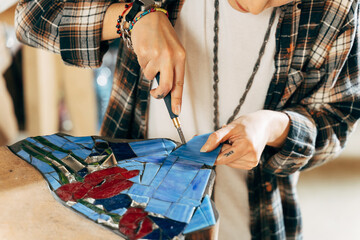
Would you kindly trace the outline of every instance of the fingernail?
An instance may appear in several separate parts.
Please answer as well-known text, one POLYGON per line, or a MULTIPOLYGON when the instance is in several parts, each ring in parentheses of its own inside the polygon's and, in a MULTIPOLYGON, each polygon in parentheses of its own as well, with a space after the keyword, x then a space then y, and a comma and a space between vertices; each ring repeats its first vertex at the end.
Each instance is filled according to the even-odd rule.
POLYGON ((200 152, 207 152, 208 148, 208 146, 204 145, 200 150, 200 152))
POLYGON ((176 105, 175 108, 174 114, 179 115, 180 115, 180 105, 176 105))

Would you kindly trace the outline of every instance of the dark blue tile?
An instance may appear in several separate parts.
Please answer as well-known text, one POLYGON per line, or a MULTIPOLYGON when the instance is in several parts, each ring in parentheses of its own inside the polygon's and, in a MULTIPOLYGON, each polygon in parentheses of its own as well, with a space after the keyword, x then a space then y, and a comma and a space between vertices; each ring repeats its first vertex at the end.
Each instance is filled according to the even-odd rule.
POLYGON ((123 160, 124 159, 128 159, 137 157, 136 155, 128 143, 115 143, 109 142, 109 144, 114 154, 117 161, 123 160))
POLYGON ((146 208, 145 209, 146 212, 150 212, 159 214, 164 215, 168 210, 171 204, 170 202, 163 201, 152 198, 151 198, 146 208))
POLYGON ((159 165, 151 163, 146 163, 144 171, 141 177, 141 184, 144 185, 150 185, 150 184, 156 175, 160 167, 159 165))
POLYGON ((149 234, 147 235, 143 238, 141 239, 153 240, 166 239, 168 238, 163 238, 162 235, 162 233, 160 229, 156 229, 154 230, 149 234))
POLYGON ((220 151, 221 147, 220 145, 218 148, 211 152, 205 153, 200 152, 200 150, 206 141, 210 134, 205 134, 203 135, 197 136, 192 139, 187 143, 171 153, 172 156, 178 156, 184 159, 190 160, 196 162, 205 164, 211 166, 213 166, 216 159, 220 151))
POLYGON ((169 219, 155 217, 153 216, 149 216, 153 222, 157 224, 162 231, 169 237, 172 238, 179 235, 184 229, 186 225, 185 223, 180 222, 169 219))
POLYGON ((145 196, 131 194, 127 194, 131 197, 131 199, 137 202, 138 203, 143 203, 147 204, 148 203, 150 198, 145 196))
POLYGON ((94 205, 99 205, 97 204, 103 205, 104 208, 108 211, 110 211, 121 208, 128 208, 130 205, 132 201, 130 197, 128 195, 124 194, 120 194, 113 197, 104 199, 99 199, 95 200, 94 205))
POLYGON ((38 159, 34 157, 32 157, 32 162, 31 164, 40 170, 43 174, 48 173, 55 171, 55 169, 48 164, 44 162, 43 162, 38 159))
POLYGON ((212 171, 211 169, 201 169, 188 187, 185 192, 182 196, 186 198, 198 200, 201 200, 203 196, 205 190, 208 183, 208 181, 212 171))
POLYGON ((173 220, 179 221, 180 222, 189 223, 194 212, 195 208, 195 207, 188 205, 177 203, 172 203, 168 211, 165 215, 167 217, 173 220))
POLYGON ((18 155, 28 162, 30 162, 30 155, 26 152, 24 150, 20 150, 20 151, 16 153, 18 155))
POLYGON ((87 168, 82 168, 84 169, 79 170, 77 173, 82 177, 84 177, 89 173, 87 168))

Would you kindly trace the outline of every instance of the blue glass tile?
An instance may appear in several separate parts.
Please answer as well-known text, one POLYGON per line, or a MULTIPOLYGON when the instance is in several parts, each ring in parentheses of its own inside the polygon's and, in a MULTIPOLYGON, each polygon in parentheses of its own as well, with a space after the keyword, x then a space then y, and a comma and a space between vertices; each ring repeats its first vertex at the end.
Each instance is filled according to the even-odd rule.
POLYGON ((82 168, 84 169, 79 170, 77 173, 82 177, 84 177, 89 173, 87 168, 82 168))
POLYGON ((17 155, 21 156, 22 158, 28 162, 30 162, 30 155, 26 152, 23 150, 19 150, 21 151, 17 152, 17 155))
POLYGON ((216 224, 216 219, 213 210, 210 198, 207 194, 203 200, 201 205, 197 208, 189 224, 185 229, 184 234, 185 234, 199 230, 216 224))
POLYGON ((60 160, 68 156, 68 154, 66 153, 54 150, 53 152, 52 150, 52 155, 53 155, 60 160))
POLYGON ((25 140, 41 148, 44 148, 45 146, 34 139, 32 138, 28 138, 25 140))
POLYGON ((149 197, 139 195, 129 194, 128 194, 131 198, 133 200, 137 202, 138 203, 143 203, 147 204, 149 201, 149 197))
POLYGON ((193 199, 202 199, 204 192, 208 183, 208 181, 212 171, 211 169, 201 169, 188 187, 184 194, 183 193, 183 197, 193 199))
POLYGON ((138 157, 142 156, 157 155, 168 155, 168 154, 162 139, 152 139, 152 140, 133 142, 129 143, 129 144, 135 153, 138 157))
POLYGON ((130 205, 132 201, 130 197, 128 195, 124 194, 120 194, 113 197, 104 199, 98 199, 93 203, 96 205, 103 205, 103 206, 107 211, 111 211, 120 208, 128 208, 130 205))
POLYGON ((185 198, 184 197, 182 198, 177 202, 180 203, 192 206, 197 207, 201 204, 201 201, 200 200, 185 198))
POLYGON ((81 137, 65 136, 63 136, 67 139, 75 143, 81 143, 79 144, 88 143, 93 143, 93 141, 92 137, 88 136, 81 137))
POLYGON ((48 173, 55 171, 53 167, 52 167, 48 164, 44 162, 43 162, 38 159, 34 157, 32 157, 32 165, 33 165, 39 169, 43 174, 48 173))
POLYGON ((145 156, 132 159, 135 160, 139 162, 151 163, 155 163, 162 164, 164 162, 167 157, 166 155, 154 155, 150 156, 145 156))
POLYGON ((199 169, 204 165, 203 163, 199 163, 191 160, 183 159, 180 157, 179 158, 177 161, 178 164, 182 164, 189 165, 195 167, 199 169))
POLYGON ((49 184, 52 188, 54 190, 58 189, 61 185, 54 177, 51 176, 53 175, 48 174, 44 174, 44 175, 47 180, 49 184))
POLYGON ((150 216, 150 217, 154 223, 156 223, 159 227, 168 237, 172 238, 178 235, 182 232, 186 225, 185 223, 180 222, 169 219, 154 217, 155 216, 150 216))
POLYGON ((127 210, 127 208, 119 208, 121 209, 117 209, 110 212, 113 213, 117 214, 121 216, 124 215, 127 210))
POLYGON ((44 138, 48 141, 60 147, 61 146, 67 142, 68 142, 67 140, 59 136, 54 134, 54 135, 43 136, 43 138, 44 138))
POLYGON ((157 229, 153 230, 150 234, 146 235, 143 239, 152 240, 167 239, 169 239, 168 237, 164 237, 162 236, 163 234, 161 230, 160 229, 157 229))
POLYGON ((216 220, 212 206, 211 200, 209 196, 207 195, 206 195, 203 200, 200 206, 201 209, 207 220, 210 225, 214 225, 216 222, 216 220))
POLYGON ((141 180, 141 184, 146 185, 150 185, 150 184, 156 175, 160 167, 159 165, 151 163, 147 163, 145 166, 145 169, 143 174, 142 175, 141 180))
POLYGON ((63 146, 60 147, 66 150, 72 150, 83 149, 78 145, 77 144, 70 142, 65 143, 63 146))
POLYGON ((117 143, 109 142, 109 144, 114 154, 117 161, 119 161, 125 159, 130 159, 136 157, 137 157, 134 152, 131 148, 128 143, 117 143))
POLYGON ((183 204, 177 203, 172 203, 168 211, 165 215, 167 217, 174 220, 186 223, 189 223, 194 211, 195 207, 183 204))
POLYGON ((152 198, 149 202, 146 208, 145 207, 145 211, 159 214, 164 215, 168 210, 171 204, 170 202, 163 201, 152 198))
POLYGON ((153 195, 155 189, 150 186, 146 186, 134 183, 133 185, 128 191, 129 194, 140 195, 150 197, 153 195))
POLYGON ((101 219, 107 221, 111 219, 111 217, 105 214, 100 214, 99 217, 101 219))
POLYGON ((203 135, 197 136, 190 140, 187 144, 183 145, 173 152, 170 154, 173 156, 178 156, 182 158, 182 159, 186 159, 211 166, 213 166, 216 159, 220 151, 221 147, 222 146, 220 146, 213 151, 212 152, 204 153, 200 152, 200 150, 203 145, 206 141, 210 134, 205 134, 203 135))
POLYGON ((173 141, 166 139, 162 139, 163 141, 164 147, 167 152, 167 154, 170 154, 176 146, 176 145, 173 141))
POLYGON ((132 167, 141 167, 141 170, 143 170, 144 164, 136 161, 130 160, 128 161, 119 161, 117 165, 118 166, 123 168, 132 167))
POLYGON ((172 166, 175 161, 176 161, 177 157, 168 157, 165 161, 162 166, 158 172, 156 176, 150 185, 151 186, 156 189, 161 184, 165 177, 168 173, 172 166))
POLYGON ((139 185, 141 181, 140 176, 140 174, 132 178, 128 179, 129 180, 135 183, 139 183, 139 185))
POLYGON ((59 176, 57 172, 51 172, 50 175, 58 181, 60 181, 60 180, 59 176))
POLYGON ((91 151, 86 149, 80 149, 76 150, 72 150, 72 153, 79 157, 80 158, 84 160, 85 159, 91 154, 91 151))
POLYGON ((163 181, 158 188, 154 195, 154 199, 155 198, 166 201, 175 202, 179 199, 188 186, 192 181, 196 175, 199 170, 197 169, 185 169, 182 165, 175 162, 173 166, 168 173, 163 181))
POLYGON ((90 149, 90 150, 94 148, 94 143, 82 143, 84 144, 80 144, 85 148, 90 149))
POLYGON ((100 214, 99 214, 87 207, 80 203, 77 203, 73 205, 72 208, 83 214, 91 219, 95 221, 99 218, 100 214))

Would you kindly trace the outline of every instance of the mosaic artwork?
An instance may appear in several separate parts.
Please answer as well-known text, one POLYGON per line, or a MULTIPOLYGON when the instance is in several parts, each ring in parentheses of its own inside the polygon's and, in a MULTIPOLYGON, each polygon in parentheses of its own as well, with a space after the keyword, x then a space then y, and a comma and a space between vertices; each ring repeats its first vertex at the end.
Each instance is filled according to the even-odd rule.
POLYGON ((38 169, 47 181, 54 196, 65 205, 78 212, 97 223, 105 226, 116 233, 128 239, 171 239, 211 227, 216 224, 218 216, 213 203, 210 198, 215 174, 213 168, 214 162, 221 148, 209 153, 201 153, 200 149, 207 139, 208 135, 197 136, 184 145, 178 146, 173 141, 166 139, 156 139, 128 142, 117 140, 107 140, 97 137, 75 137, 59 134, 28 138, 10 147, 13 152, 38 169))

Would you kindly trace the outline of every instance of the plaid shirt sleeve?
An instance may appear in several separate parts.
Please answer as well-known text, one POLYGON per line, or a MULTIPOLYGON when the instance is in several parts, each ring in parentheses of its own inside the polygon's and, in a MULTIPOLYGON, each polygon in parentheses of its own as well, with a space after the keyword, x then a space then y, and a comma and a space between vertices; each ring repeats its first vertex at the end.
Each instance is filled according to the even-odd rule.
MULTIPOLYGON (((333 40, 328 37, 330 33, 320 30, 318 40, 312 50, 312 57, 308 65, 315 71, 302 73, 303 85, 298 91, 305 89, 310 86, 315 90, 300 100, 300 104, 294 104, 282 109, 290 117, 290 130, 283 147, 264 164, 265 170, 280 176, 285 176, 300 170, 307 169, 321 164, 337 155, 343 148, 347 138, 360 115, 360 91, 359 68, 359 27, 358 4, 355 0, 349 7, 348 15, 339 28, 335 30, 333 40), (321 78, 317 84, 310 84, 315 80, 321 78)), ((328 21, 325 16, 324 21, 328 21)))
POLYGON ((107 42, 101 42, 102 24, 105 13, 107 9, 114 0, 98 0, 94 1, 84 0, 61 0, 57 1, 49 0, 20 0, 17 6, 15 20, 17 34, 17 38, 23 43, 31 46, 48 50, 56 53, 60 53, 63 60, 68 64, 84 67, 100 67, 102 58, 107 49, 107 42))

